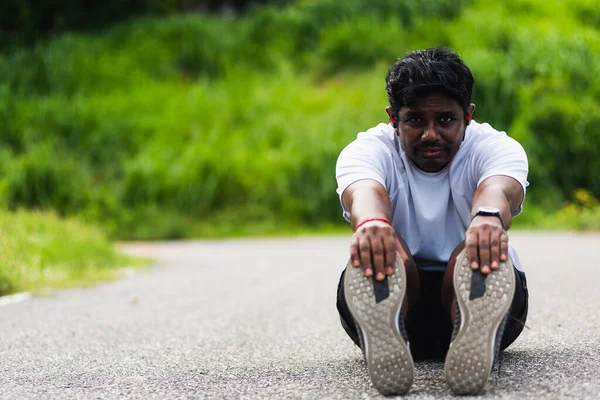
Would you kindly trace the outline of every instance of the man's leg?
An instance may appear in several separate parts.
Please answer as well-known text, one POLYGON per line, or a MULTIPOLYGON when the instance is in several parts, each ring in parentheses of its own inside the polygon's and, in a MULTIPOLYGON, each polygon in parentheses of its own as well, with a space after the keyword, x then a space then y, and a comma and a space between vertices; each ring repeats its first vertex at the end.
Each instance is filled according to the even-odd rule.
POLYGON ((519 335, 523 331, 528 313, 528 301, 529 297, 527 285, 526 274, 515 269, 515 274, 516 286, 515 293, 500 345, 500 351, 505 349, 516 340, 519 335))
POLYGON ((467 263, 463 242, 455 250, 450 258, 442 289, 443 306, 456 322, 455 330, 446 360, 445 372, 447 383, 456 394, 476 394, 483 389, 490 374, 494 359, 498 352, 514 341, 522 329, 527 310, 527 292, 524 276, 515 270, 510 260, 501 264, 499 269, 485 275, 478 271, 473 271, 467 263))
POLYGON ((444 309, 450 315, 452 320, 454 321, 456 317, 456 299, 453 280, 454 272, 455 267, 458 255, 465 249, 465 244, 463 240, 454 250, 451 254, 443 280, 442 287, 442 305, 444 309))
POLYGON ((447 263, 416 259, 421 288, 420 300, 416 306, 409 311, 406 321, 406 329, 409 339, 411 351, 414 360, 429 359, 443 360, 448 349, 453 329, 452 320, 442 307, 441 294, 442 284, 447 263))

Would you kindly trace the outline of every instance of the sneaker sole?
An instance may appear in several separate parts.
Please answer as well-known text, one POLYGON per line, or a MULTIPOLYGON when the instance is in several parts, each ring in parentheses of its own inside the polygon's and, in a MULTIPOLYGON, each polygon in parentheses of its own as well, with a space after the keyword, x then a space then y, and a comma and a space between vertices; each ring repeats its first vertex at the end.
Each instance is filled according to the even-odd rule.
POLYGON ((456 296, 461 319, 461 324, 457 335, 450 345, 445 362, 445 378, 448 385, 454 394, 464 395, 480 393, 484 388, 491 373, 496 352, 496 344, 502 338, 497 336, 498 331, 506 316, 511 306, 515 290, 515 278, 512 264, 510 260, 501 263, 499 269, 491 272, 484 280, 485 290, 475 295, 471 293, 472 279, 481 279, 483 275, 473 276, 482 272, 470 269, 465 250, 457 258, 453 279, 456 296))
POLYGON ((404 329, 403 322, 398 318, 406 290, 406 274, 399 256, 397 256, 395 270, 393 274, 387 277, 386 283, 390 294, 384 299, 376 303, 376 298, 373 278, 365 277, 361 268, 355 268, 349 263, 346 269, 344 284, 345 293, 347 304, 357 324, 367 366, 371 380, 375 388, 383 395, 401 395, 407 393, 413 383, 414 375, 414 366, 410 351, 401 333, 404 329))

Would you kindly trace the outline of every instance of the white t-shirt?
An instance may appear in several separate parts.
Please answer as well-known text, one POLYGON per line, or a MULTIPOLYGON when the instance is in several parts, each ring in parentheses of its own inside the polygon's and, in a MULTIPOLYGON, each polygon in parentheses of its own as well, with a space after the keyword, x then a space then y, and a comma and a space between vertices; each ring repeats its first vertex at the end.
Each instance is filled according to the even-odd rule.
MULTIPOLYGON (((374 179, 386 187, 391 202, 393 228, 406 242, 414 258, 434 262, 447 262, 454 248, 463 240, 471 220, 472 200, 477 186, 489 176, 502 175, 512 177, 522 184, 524 192, 527 186, 528 163, 525 151, 519 143, 502 132, 495 130, 488 123, 480 124, 472 120, 466 130, 466 136, 454 158, 442 171, 434 173, 425 172, 416 167, 408 158, 392 126, 382 123, 362 133, 341 152, 337 161, 336 174, 340 199, 345 189, 353 183, 363 179, 374 179)), ((518 270, 523 269, 515 251, 509 243, 509 256, 518 270)), ((350 222, 350 212, 344 208, 343 215, 350 222)), ((514 215, 518 215, 522 209, 521 205, 514 215)))

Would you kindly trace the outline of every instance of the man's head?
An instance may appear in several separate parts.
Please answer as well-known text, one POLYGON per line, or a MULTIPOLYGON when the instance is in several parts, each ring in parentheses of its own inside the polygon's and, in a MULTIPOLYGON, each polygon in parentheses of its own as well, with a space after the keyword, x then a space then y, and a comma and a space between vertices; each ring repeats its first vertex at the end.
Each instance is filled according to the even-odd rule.
POLYGON ((386 81, 386 90, 390 105, 386 110, 397 131, 402 145, 409 158, 419 168, 427 172, 437 172, 444 168, 456 154, 464 137, 466 125, 471 118, 474 108, 471 99, 474 80, 470 70, 453 51, 443 48, 435 48, 408 53, 390 68, 386 81))

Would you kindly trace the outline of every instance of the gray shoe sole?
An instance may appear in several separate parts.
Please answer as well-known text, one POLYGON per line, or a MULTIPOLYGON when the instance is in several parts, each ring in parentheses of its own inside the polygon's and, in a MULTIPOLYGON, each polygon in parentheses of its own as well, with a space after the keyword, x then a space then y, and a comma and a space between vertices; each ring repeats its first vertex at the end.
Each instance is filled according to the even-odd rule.
POLYGON ((512 303, 515 290, 515 277, 512 264, 509 260, 500 264, 500 268, 490 273, 484 280, 485 291, 474 296, 471 292, 472 279, 482 278, 473 274, 482 274, 478 271, 473 272, 468 264, 466 252, 464 251, 458 256, 453 278, 454 285, 460 316, 460 327, 456 336, 450 345, 445 362, 445 378, 448 385, 454 394, 465 395, 472 395, 480 393, 485 387, 491 372, 500 338, 499 328, 503 323, 512 303))
POLYGON ((403 323, 398 318, 406 290, 406 273, 398 255, 394 275, 386 277, 389 290, 388 298, 376 302, 374 279, 363 276, 362 268, 355 268, 349 263, 346 269, 344 284, 345 295, 347 304, 357 324, 367 366, 371 380, 375 388, 383 395, 401 395, 407 393, 413 383, 414 375, 414 366, 410 351, 402 334, 404 330, 403 323))

